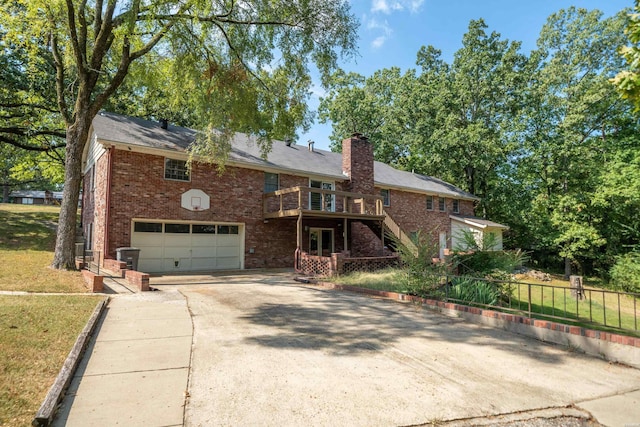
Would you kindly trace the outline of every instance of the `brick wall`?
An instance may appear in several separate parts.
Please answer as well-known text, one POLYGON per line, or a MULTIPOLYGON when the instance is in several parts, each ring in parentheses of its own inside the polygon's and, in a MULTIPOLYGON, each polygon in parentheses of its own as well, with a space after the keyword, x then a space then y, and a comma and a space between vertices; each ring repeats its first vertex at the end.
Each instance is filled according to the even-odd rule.
POLYGON ((374 194, 374 169, 373 146, 366 138, 354 133, 355 135, 342 141, 342 167, 343 171, 351 180, 346 185, 347 191, 364 194, 374 194))
POLYGON ((105 229, 106 207, 107 182, 109 162, 109 152, 105 152, 87 172, 83 178, 82 224, 85 239, 91 239, 88 248, 96 251, 100 251, 102 259, 105 252, 105 229), (92 227, 92 234, 90 237, 88 229, 92 227))
MULTIPOLYGON (((264 223, 262 216, 262 197, 264 186, 264 172, 228 166, 222 175, 212 167, 204 164, 193 164, 191 182, 164 180, 164 157, 117 150, 114 157, 114 168, 112 179, 111 212, 108 256, 115 257, 115 248, 131 245, 132 218, 171 219, 188 221, 235 222, 245 224, 245 268, 291 267, 296 244, 296 221, 274 220, 264 223), (193 212, 181 207, 181 195, 192 188, 204 191, 211 197, 209 210, 193 212)), ((281 174, 279 186, 284 187, 309 184, 306 178, 281 174)))
POLYGON ((93 175, 93 171, 96 166, 95 164, 83 177, 82 188, 82 207, 81 218, 85 240, 88 238, 88 228, 90 224, 93 224, 95 212, 95 198, 93 190, 91 187, 91 176, 93 175))
MULTIPOLYGON (((113 159, 108 244, 104 243, 105 229, 108 153, 99 158, 96 163, 95 191, 85 188, 83 219, 84 223, 94 223, 94 249, 104 251, 106 257, 116 258, 116 248, 131 246, 132 218, 141 218, 171 220, 245 223, 245 268, 280 267, 292 267, 296 245, 297 224, 295 219, 272 219, 266 222, 262 218, 264 179, 263 171, 228 166, 222 175, 210 165, 194 164, 190 182, 164 180, 164 157, 121 150, 112 150, 113 159), (210 209, 205 211, 189 211, 181 207, 181 195, 191 189, 200 189, 210 196, 210 209)), ((385 208, 407 233, 421 229, 426 232, 434 229, 450 231, 449 215, 452 210, 452 200, 447 200, 447 212, 426 211, 426 195, 390 190, 391 206, 385 208)), ((378 236, 361 223, 352 222, 350 233, 351 243, 349 248, 353 256, 380 256, 383 248, 378 236)), ((307 220, 303 221, 303 250, 309 250, 308 227, 332 228, 334 232, 335 252, 343 251, 343 220, 307 220)), ((367 171, 355 173, 362 175, 354 190, 345 182, 336 182, 336 189, 379 194, 379 189, 368 190, 367 171)), ((308 185, 309 177, 280 174, 280 189, 308 185)), ((460 215, 473 214, 473 202, 460 201, 460 215)), ((371 143, 355 138, 360 149, 371 150, 371 143)), ((309 202, 305 194, 303 205, 309 202)), ((436 240, 439 234, 436 230, 433 235, 436 240)))
MULTIPOLYGON (((451 236, 451 221, 449 216, 453 214, 453 199, 446 198, 446 211, 438 211, 437 197, 434 197, 434 210, 428 210, 426 206, 426 195, 390 189, 390 205, 383 208, 407 234, 420 231, 421 235, 430 238, 434 244, 439 244, 439 232, 446 232, 449 240, 451 236)), ((357 227, 358 231, 352 228, 354 235, 354 256, 378 256, 382 249, 379 237, 362 224, 354 224, 353 227, 357 227)), ((454 215, 474 215, 473 201, 459 200, 459 212, 454 215)), ((376 193, 380 193, 380 188, 376 188, 376 193)))

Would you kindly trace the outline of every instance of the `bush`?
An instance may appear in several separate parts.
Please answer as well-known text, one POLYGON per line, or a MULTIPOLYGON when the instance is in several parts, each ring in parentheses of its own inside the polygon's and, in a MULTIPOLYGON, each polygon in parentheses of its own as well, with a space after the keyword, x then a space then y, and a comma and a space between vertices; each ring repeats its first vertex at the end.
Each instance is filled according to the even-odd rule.
POLYGON ((476 251, 471 253, 457 252, 454 255, 454 262, 459 268, 460 274, 474 275, 483 277, 494 272, 499 271, 511 274, 517 268, 521 267, 528 259, 527 253, 518 249, 514 251, 476 251))
POLYGON ((417 249, 417 253, 401 243, 398 239, 393 236, 389 236, 393 241, 399 256, 403 272, 400 291, 409 294, 424 297, 430 296, 435 297, 445 294, 440 290, 445 283, 444 277, 447 272, 445 263, 433 263, 432 258, 438 254, 438 247, 435 243, 418 232, 414 239, 414 243, 417 249))
POLYGON ((640 293, 640 253, 636 252, 631 252, 624 255, 617 257, 616 262, 610 271, 612 283, 618 288, 626 292, 636 292, 640 293))
POLYGON ((449 293, 449 298, 458 300, 465 302, 476 303, 490 305, 497 305, 501 295, 500 291, 496 285, 490 282, 466 277, 456 277, 452 279, 452 284, 449 293))

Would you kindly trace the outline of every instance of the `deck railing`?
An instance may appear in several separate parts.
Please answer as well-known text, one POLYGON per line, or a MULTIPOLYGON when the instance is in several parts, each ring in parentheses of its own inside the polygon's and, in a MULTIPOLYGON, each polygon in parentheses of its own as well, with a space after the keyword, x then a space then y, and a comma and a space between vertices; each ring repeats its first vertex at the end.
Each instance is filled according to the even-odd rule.
POLYGON ((376 195, 370 195, 302 186, 298 186, 263 194, 263 217, 268 218, 286 217, 299 215, 300 211, 328 214, 356 216, 383 216, 383 197, 376 195))

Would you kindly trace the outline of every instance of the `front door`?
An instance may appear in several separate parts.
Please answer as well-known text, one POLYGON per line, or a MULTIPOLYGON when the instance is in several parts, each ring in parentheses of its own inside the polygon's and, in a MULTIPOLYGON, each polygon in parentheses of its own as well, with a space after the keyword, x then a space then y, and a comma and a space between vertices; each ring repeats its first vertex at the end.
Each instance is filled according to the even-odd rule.
POLYGON ((309 254, 311 255, 326 256, 324 257, 330 256, 332 252, 334 252, 334 229, 310 228, 310 233, 309 237, 310 239, 309 254))

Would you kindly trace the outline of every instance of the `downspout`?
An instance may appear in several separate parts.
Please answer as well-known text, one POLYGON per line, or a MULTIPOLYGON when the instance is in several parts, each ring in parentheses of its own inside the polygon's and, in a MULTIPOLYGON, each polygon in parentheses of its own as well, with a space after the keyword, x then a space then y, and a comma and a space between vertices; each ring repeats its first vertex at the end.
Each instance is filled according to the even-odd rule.
MULTIPOLYGON (((109 247, 109 228, 110 210, 111 188, 112 169, 113 161, 113 154, 115 150, 115 146, 110 146, 108 152, 108 158, 106 184, 105 206, 104 233, 104 245, 103 249, 102 260, 104 260, 107 254, 109 247)), ((95 207, 95 200, 94 205, 95 207)))

